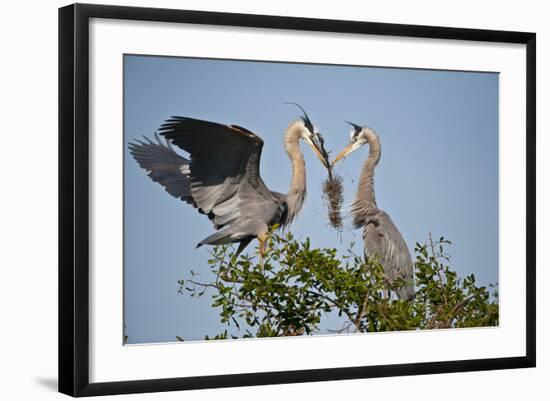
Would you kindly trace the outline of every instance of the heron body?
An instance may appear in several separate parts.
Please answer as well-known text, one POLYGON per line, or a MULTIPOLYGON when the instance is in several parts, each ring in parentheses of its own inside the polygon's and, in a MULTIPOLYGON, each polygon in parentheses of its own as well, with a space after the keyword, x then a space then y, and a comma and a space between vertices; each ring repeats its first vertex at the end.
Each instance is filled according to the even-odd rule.
POLYGON ((403 279, 405 283, 397 292, 400 299, 410 299, 414 297, 414 280, 412 259, 406 243, 400 232, 388 214, 384 211, 378 208, 375 197, 374 184, 374 173, 381 156, 381 147, 379 138, 375 131, 367 127, 362 127, 352 124, 354 128, 351 134, 351 140, 347 147, 335 158, 334 163, 365 144, 369 143, 369 154, 362 168, 355 199, 351 208, 351 212, 355 228, 363 228, 364 256, 378 261, 383 266, 386 279, 391 282, 397 278, 403 279))
POLYGON ((169 194, 191 205, 210 219, 217 231, 200 241, 196 246, 239 243, 238 254, 256 237, 260 242, 260 251, 263 252, 269 228, 274 225, 285 226, 291 223, 301 210, 306 193, 306 180, 305 163, 299 144, 300 139, 304 139, 325 165, 329 163, 322 156, 317 138, 309 119, 306 115, 290 124, 284 136, 285 148, 292 164, 292 178, 288 195, 269 190, 260 176, 259 169, 261 154, 264 143, 260 137, 247 129, 236 125, 227 125, 185 117, 173 117, 165 122, 158 131, 165 141, 155 134, 156 142, 148 139, 129 144, 130 152, 141 167, 147 171, 150 178, 162 185, 169 194), (181 156, 175 151, 172 144, 190 154, 188 158, 181 156))

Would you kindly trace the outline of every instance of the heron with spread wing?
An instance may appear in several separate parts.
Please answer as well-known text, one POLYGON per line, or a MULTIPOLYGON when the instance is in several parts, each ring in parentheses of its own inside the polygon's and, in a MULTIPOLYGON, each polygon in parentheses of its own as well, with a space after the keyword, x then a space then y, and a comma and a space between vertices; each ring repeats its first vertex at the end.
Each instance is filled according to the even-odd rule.
POLYGON ((291 161, 292 177, 289 192, 285 194, 269 190, 260 176, 259 168, 263 142, 259 136, 243 127, 184 117, 171 117, 158 129, 165 142, 155 133, 156 141, 148 139, 129 144, 129 150, 140 166, 147 171, 150 178, 162 185, 169 194, 197 208, 199 213, 204 214, 213 222, 216 232, 199 242, 197 246, 239 243, 237 255, 255 238, 259 239, 261 257, 265 254, 267 235, 270 227, 274 225, 286 226, 294 220, 302 208, 306 193, 306 175, 304 158, 299 145, 301 139, 305 141, 317 156, 323 165, 328 168, 328 156, 323 147, 322 138, 303 109, 304 116, 292 122, 285 132, 284 139, 285 150, 291 161), (176 153, 172 144, 189 153, 189 159, 176 153))
POLYGON ((369 147, 369 153, 361 172, 355 199, 351 208, 354 228, 363 228, 364 255, 378 260, 383 267, 386 278, 391 282, 397 278, 403 279, 405 283, 398 292, 399 299, 410 299, 414 297, 414 280, 412 259, 406 242, 388 214, 377 207, 374 189, 374 172, 381 156, 381 147, 379 138, 375 131, 367 127, 363 127, 350 123, 353 128, 350 134, 350 143, 334 158, 333 165, 346 156, 367 143, 369 147))

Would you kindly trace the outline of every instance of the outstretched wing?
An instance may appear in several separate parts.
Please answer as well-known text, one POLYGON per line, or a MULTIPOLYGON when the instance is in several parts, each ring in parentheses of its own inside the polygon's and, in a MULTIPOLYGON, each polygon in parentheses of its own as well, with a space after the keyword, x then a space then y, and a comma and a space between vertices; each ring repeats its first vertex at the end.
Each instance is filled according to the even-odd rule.
POLYGON ((176 153, 168 140, 164 144, 155 132, 155 142, 144 136, 145 141, 137 140, 129 145, 130 152, 139 165, 148 172, 148 176, 154 181, 162 185, 169 194, 190 204, 195 205, 191 194, 191 190, 189 174, 189 161, 176 153))
POLYGON ((271 220, 280 212, 281 206, 279 201, 265 185, 259 174, 259 165, 263 142, 261 138, 247 129, 233 125, 229 125, 183 117, 172 117, 161 126, 159 133, 179 147, 189 153, 190 157, 189 173, 192 198, 202 212, 208 214, 217 228, 238 222, 250 222, 251 226, 258 227, 258 223, 273 224, 271 220))
POLYGON ((383 266, 386 277, 391 280, 397 278, 405 279, 405 285, 401 288, 400 297, 408 300, 414 296, 414 288, 413 265, 409 250, 401 234, 387 213, 377 209, 374 213, 367 218, 363 233, 364 241, 364 250, 366 256, 376 258, 383 266))

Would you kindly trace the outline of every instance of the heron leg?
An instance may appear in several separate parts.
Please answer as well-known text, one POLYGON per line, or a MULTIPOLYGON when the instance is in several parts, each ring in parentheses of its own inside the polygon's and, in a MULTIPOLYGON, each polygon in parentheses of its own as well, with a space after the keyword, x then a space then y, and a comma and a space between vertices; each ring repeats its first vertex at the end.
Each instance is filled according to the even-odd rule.
POLYGON ((267 251, 268 235, 267 231, 258 235, 257 238, 259 242, 259 254, 260 268, 263 269, 264 262, 264 258, 267 251))

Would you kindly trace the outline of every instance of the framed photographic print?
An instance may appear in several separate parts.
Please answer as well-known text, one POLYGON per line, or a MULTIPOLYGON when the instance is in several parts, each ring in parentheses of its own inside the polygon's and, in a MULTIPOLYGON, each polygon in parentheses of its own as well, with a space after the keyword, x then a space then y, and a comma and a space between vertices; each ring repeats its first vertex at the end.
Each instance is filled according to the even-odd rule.
POLYGON ((74 396, 84 396, 530 367, 535 364, 535 34, 531 33, 161 9, 76 4, 59 9, 59 391, 74 396))

